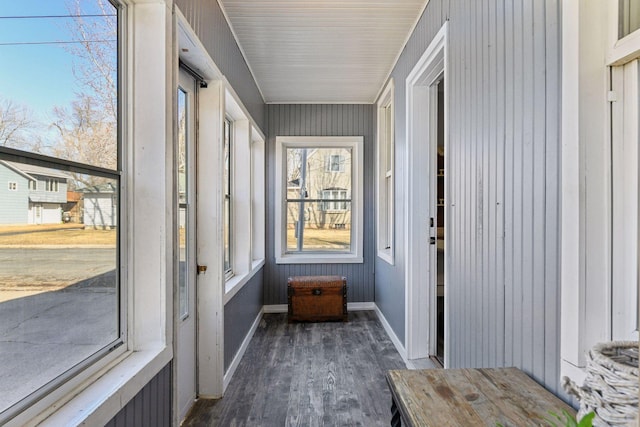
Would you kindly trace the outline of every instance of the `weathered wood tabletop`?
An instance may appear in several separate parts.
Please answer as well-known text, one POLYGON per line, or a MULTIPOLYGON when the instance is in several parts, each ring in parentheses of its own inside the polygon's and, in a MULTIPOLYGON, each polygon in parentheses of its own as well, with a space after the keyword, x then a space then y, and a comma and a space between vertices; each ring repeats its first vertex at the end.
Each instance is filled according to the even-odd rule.
POLYGON ((575 417, 574 410, 517 368, 485 369, 439 369, 417 370, 393 370, 388 372, 386 377, 393 396, 392 425, 399 425, 397 421, 402 420, 402 426, 498 426, 548 426, 547 419, 554 419, 549 413, 562 414, 563 409, 575 417))

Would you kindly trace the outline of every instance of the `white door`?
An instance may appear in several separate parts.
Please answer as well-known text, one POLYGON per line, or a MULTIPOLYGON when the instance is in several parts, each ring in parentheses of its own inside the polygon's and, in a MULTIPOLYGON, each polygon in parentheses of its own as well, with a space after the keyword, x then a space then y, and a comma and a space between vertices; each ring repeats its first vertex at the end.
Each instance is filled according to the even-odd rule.
POLYGON ((638 276, 639 236, 638 231, 639 207, 639 154, 638 147, 640 140, 639 116, 640 86, 639 88, 640 66, 639 60, 634 60, 622 66, 612 67, 612 88, 616 95, 617 100, 612 103, 612 254, 612 286, 611 290, 612 304, 611 335, 613 340, 638 340, 638 276))
POLYGON ((195 136, 196 88, 195 80, 184 70, 180 70, 179 85, 177 92, 177 120, 178 130, 175 145, 175 166, 177 173, 177 224, 176 235, 179 253, 177 269, 178 273, 177 288, 175 303, 176 335, 175 349, 176 377, 176 391, 179 421, 183 420, 196 398, 196 301, 195 222, 195 183, 195 154, 196 140, 195 136))

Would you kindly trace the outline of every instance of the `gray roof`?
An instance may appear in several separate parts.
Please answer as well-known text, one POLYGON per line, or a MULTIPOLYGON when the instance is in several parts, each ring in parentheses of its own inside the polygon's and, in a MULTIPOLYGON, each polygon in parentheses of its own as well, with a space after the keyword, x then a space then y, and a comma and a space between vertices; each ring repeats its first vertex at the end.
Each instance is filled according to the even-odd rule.
MULTIPOLYGON (((5 161, 1 161, 10 167, 15 170, 29 175, 36 175, 66 179, 70 178, 68 174, 62 171, 55 169, 33 165, 25 164, 15 162, 5 161)), ((33 177, 29 177, 33 179, 33 177)))

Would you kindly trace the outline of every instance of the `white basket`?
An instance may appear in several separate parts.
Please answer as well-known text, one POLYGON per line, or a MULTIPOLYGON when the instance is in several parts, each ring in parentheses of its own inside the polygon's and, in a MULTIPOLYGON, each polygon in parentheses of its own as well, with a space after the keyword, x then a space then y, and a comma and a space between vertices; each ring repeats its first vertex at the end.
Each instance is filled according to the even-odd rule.
POLYGON ((567 393, 576 396, 580 401, 579 419, 589 412, 595 412, 593 426, 626 426, 635 425, 638 415, 638 398, 639 388, 638 365, 638 342, 620 341, 597 344, 587 355, 586 377, 582 388, 565 376, 563 380, 563 387, 567 393))

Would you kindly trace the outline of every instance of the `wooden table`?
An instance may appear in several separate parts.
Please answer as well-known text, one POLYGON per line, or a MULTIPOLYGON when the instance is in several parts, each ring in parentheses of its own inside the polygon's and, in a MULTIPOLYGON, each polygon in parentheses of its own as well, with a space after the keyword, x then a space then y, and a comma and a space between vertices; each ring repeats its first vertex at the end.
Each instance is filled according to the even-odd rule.
POLYGON ((541 386, 517 368, 497 368, 495 369, 438 369, 416 370, 396 370, 388 371, 386 378, 392 394, 392 426, 487 426, 496 427, 499 423, 504 426, 547 426, 545 418, 552 419, 550 412, 562 415, 563 409, 575 417, 575 411, 569 406, 541 386))

